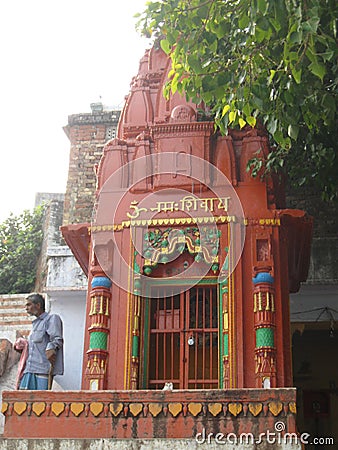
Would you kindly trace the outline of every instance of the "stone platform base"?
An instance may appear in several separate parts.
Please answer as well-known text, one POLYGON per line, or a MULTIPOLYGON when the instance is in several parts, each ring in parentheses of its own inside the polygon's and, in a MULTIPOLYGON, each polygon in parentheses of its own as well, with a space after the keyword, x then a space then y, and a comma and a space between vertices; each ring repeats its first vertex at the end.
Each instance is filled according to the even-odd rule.
POLYGON ((301 445, 288 443, 278 444, 277 443, 271 444, 264 442, 257 444, 223 444, 212 441, 209 443, 199 443, 194 439, 120 439, 23 439, 2 439, 0 442, 0 450, 196 450, 201 449, 215 450, 221 448, 229 450, 239 449, 240 450, 259 450, 301 450, 301 445))
POLYGON ((219 445, 225 445, 224 439, 231 438, 231 445, 234 440, 248 436, 256 441, 274 433, 276 437, 296 432, 296 390, 292 388, 279 389, 243 389, 221 390, 127 391, 3 391, 2 411, 5 415, 4 438, 38 439, 190 439, 197 439, 209 446, 218 437, 219 445))

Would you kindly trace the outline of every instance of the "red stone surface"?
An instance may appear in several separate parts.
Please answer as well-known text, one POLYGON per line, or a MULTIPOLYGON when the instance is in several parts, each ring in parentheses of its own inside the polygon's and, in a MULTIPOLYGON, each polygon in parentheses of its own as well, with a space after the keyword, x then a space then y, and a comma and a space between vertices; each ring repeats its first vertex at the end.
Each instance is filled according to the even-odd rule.
POLYGON ((275 423, 284 422, 286 432, 292 433, 296 431, 295 422, 296 394, 295 389, 238 389, 226 391, 222 390, 156 391, 100 391, 96 392, 82 391, 75 392, 37 391, 25 391, 3 392, 3 409, 6 419, 4 437, 11 438, 19 437, 24 438, 193 438, 205 429, 206 434, 233 433, 238 436, 242 433, 251 433, 257 438, 261 433, 276 432, 275 423))

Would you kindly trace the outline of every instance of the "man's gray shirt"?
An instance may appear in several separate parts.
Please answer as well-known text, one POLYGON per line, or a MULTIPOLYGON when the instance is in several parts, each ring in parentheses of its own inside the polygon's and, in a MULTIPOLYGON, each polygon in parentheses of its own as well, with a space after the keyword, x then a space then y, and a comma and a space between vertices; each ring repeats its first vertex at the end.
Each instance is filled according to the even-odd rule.
POLYGON ((47 350, 52 349, 56 350, 56 360, 53 372, 54 375, 62 375, 64 370, 63 355, 63 328, 61 318, 57 315, 45 312, 32 321, 32 330, 28 338, 28 342, 29 346, 28 351, 28 356, 24 373, 48 374, 50 369, 50 363, 47 358, 45 352, 47 350))

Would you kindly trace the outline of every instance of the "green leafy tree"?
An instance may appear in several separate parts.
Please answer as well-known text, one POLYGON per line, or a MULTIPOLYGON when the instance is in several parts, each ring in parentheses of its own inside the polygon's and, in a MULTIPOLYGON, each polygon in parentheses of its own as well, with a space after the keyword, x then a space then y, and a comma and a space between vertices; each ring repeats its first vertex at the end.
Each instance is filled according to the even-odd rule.
POLYGON ((37 264, 41 249, 43 237, 44 206, 40 206, 31 211, 25 210, 21 215, 15 216, 12 213, 0 226, 0 293, 6 294, 23 293, 28 293, 32 291, 35 285, 37 264))
MULTIPOLYGON (((198 104, 202 102, 208 107, 217 126, 222 133, 227 133, 228 127, 255 127, 262 123, 267 130, 276 149, 270 155, 265 166, 265 172, 287 169, 291 180, 297 185, 309 183, 321 190, 323 197, 330 200, 337 196, 337 119, 336 115, 337 87, 337 58, 336 25, 338 8, 336 0, 165 0, 148 2, 146 10, 139 16, 138 27, 145 36, 152 37, 172 59, 172 68, 165 90, 165 95, 179 91, 198 104)), ((255 173, 261 162, 259 153, 250 165, 255 173)))

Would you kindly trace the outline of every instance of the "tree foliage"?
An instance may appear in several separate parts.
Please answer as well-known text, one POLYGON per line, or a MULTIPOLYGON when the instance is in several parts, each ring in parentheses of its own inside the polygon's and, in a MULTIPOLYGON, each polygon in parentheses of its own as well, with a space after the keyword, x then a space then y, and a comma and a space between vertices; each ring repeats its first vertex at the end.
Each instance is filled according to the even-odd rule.
POLYGON ((34 288, 36 276, 37 263, 41 250, 43 235, 44 206, 39 206, 31 212, 26 210, 21 214, 17 216, 11 214, 4 222, 0 224, 0 293, 6 294, 23 293, 30 293, 34 288))
MULTIPOLYGON (((337 89, 337 59, 336 26, 338 3, 333 0, 163 0, 148 2, 145 11, 139 15, 138 27, 143 34, 154 39, 172 59, 172 68, 165 90, 165 95, 179 91, 198 104, 202 102, 208 106, 218 128, 225 134, 229 127, 257 126, 259 122, 265 126, 275 147, 266 164, 266 171, 274 171, 287 167, 290 176, 296 184, 313 183, 320 188, 324 197, 331 199, 337 196, 337 122, 336 111, 337 89)), ((261 163, 258 157, 250 163, 254 167, 261 163)))

